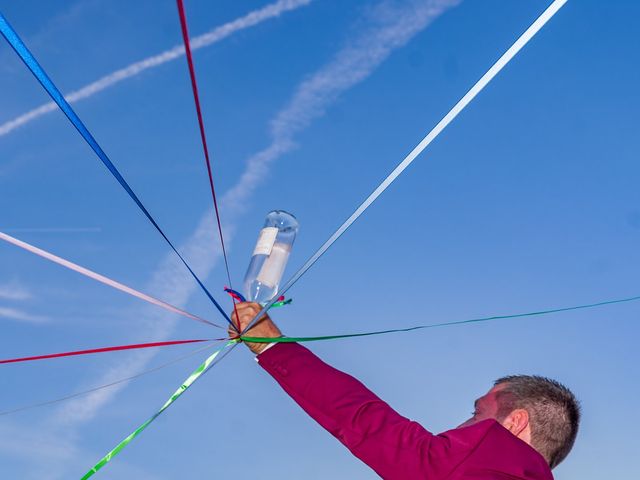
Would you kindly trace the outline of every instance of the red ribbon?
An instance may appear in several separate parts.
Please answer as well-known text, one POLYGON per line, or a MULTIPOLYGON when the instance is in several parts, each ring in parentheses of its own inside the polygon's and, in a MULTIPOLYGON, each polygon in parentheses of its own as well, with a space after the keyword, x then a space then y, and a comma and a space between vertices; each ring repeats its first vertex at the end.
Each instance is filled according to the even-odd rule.
POLYGON ((228 278, 231 285, 227 256, 221 224, 216 194, 214 185, 210 158, 207 143, 202 112, 200 103, 195 71, 190 44, 187 22, 184 7, 183 0, 177 0, 177 5, 180 18, 181 27, 186 56, 188 64, 193 94, 197 115, 200 133, 206 164, 210 186, 221 244, 228 278))
MULTIPOLYGON (((201 139, 207 168, 209 182, 212 195, 217 225, 221 243, 227 278, 230 286, 232 285, 228 260, 221 223, 217 199, 214 184, 210 159, 207 143, 201 106, 200 104, 194 64, 190 44, 187 21, 184 6, 183 0, 176 0, 179 14, 184 46, 189 69, 191 83, 198 121, 201 139)), ((237 318, 236 300, 233 300, 234 309, 237 318)), ((237 327, 231 322, 232 327, 237 330, 237 327)))
POLYGON ((35 356, 17 358, 0 360, 0 364, 5 364, 48 359, 89 354, 109 352, 127 350, 149 348, 204 342, 213 341, 212 339, 194 339, 190 340, 180 340, 134 344, 107 347, 57 353, 35 356))

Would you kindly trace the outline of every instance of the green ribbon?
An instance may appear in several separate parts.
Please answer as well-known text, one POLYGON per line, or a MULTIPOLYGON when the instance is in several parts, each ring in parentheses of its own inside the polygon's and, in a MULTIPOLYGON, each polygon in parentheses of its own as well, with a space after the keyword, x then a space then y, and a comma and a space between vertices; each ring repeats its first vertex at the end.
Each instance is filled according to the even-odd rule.
POLYGON ((272 304, 269 308, 270 309, 282 307, 287 305, 291 304, 293 299, 289 298, 289 299, 281 301, 276 302, 272 304))
POLYGON ((143 431, 160 415, 172 404, 211 366, 213 361, 225 350, 239 341, 231 340, 215 351, 192 373, 155 414, 146 421, 108 453, 92 468, 81 479, 85 480, 91 477, 103 467, 143 431))
POLYGON ((359 337, 380 335, 393 333, 408 332, 416 330, 483 322, 497 320, 546 315, 574 310, 594 308, 609 305, 636 301, 640 300, 640 296, 626 298, 613 300, 589 304, 560 308, 531 312, 507 315, 485 317, 426 325, 422 325, 405 328, 366 332, 338 335, 334 335, 307 337, 280 337, 274 338, 243 336, 239 337, 242 341, 254 343, 296 343, 318 341, 341 339, 359 337))

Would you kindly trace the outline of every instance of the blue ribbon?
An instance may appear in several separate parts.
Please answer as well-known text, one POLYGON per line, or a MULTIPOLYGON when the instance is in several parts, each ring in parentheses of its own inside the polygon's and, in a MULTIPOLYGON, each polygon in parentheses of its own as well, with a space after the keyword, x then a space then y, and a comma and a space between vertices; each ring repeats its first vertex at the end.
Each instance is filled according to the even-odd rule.
POLYGON ((0 31, 25 64, 93 150, 99 158, 128 194, 184 264, 198 284, 229 324, 233 325, 226 312, 214 298, 157 223, 95 139, 35 58, 15 31, 8 22, 2 13, 0 13, 0 31))

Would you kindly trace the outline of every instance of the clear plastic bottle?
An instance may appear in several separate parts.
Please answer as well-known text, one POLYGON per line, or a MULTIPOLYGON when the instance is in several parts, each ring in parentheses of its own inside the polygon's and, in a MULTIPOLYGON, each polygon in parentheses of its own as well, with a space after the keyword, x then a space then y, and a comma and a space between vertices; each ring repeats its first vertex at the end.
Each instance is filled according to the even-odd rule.
POLYGON ((259 235, 244 281, 244 287, 247 300, 256 302, 264 305, 276 296, 299 227, 297 219, 290 213, 280 210, 274 210, 267 215, 264 226, 259 235))

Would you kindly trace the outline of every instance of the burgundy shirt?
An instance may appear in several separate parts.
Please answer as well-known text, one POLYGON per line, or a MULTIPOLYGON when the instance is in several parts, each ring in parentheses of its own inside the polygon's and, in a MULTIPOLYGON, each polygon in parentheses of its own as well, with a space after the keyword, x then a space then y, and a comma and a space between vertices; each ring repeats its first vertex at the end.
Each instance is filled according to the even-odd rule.
POLYGON ((473 425, 434 435, 418 424, 400 415, 357 380, 325 363, 301 345, 281 343, 268 349, 257 357, 259 363, 306 412, 347 447, 352 453, 386 480, 424 479, 431 480, 515 480, 553 480, 552 474, 545 460, 537 451, 493 420, 485 420, 473 425))

